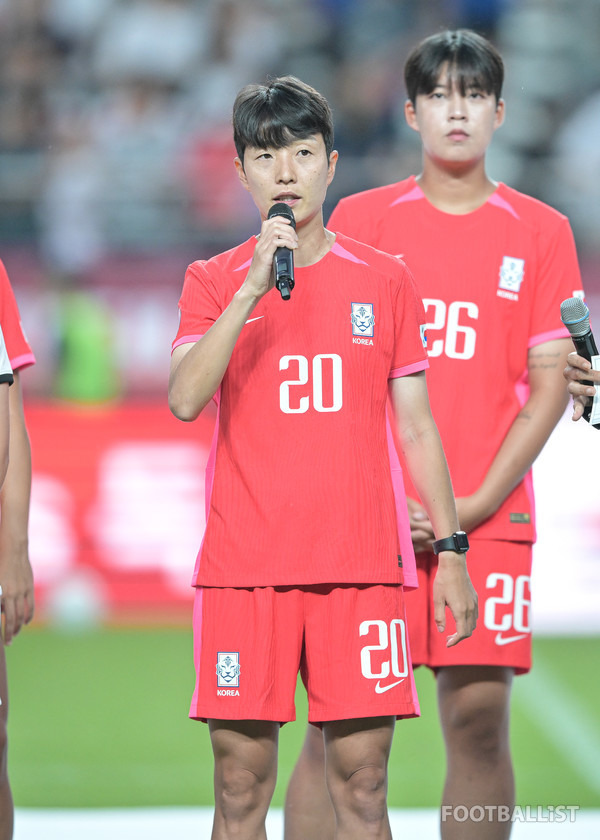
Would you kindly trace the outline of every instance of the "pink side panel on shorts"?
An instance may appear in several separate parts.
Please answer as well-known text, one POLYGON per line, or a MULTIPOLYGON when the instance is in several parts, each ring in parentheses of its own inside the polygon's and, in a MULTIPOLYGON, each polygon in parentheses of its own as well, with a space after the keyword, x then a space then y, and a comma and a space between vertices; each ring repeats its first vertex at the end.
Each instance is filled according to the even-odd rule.
MULTIPOLYGON (((195 593, 193 611, 194 647, 193 647, 195 671, 198 675, 200 665, 201 651, 201 631, 198 629, 202 627, 203 597, 203 592, 202 588, 196 588, 195 593)), ((190 707, 190 717, 193 717, 198 704, 198 683, 196 683, 190 707)))

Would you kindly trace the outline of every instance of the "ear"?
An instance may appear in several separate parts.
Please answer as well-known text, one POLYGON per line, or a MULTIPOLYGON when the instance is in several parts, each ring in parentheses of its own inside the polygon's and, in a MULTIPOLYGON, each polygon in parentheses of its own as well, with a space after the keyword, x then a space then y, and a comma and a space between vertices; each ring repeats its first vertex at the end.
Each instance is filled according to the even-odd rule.
POLYGON ((417 132, 421 131, 420 130, 418 123, 415 106, 409 98, 405 103, 404 110, 405 118, 407 123, 410 128, 417 132))
POLYGON ((503 124, 505 117, 505 103, 503 99, 500 99, 497 104, 496 111, 494 126, 494 130, 498 128, 503 124))
POLYGON ((240 181, 242 185, 245 189, 249 191, 249 187, 245 171, 243 165, 242 161, 239 157, 235 157, 234 162, 235 167, 240 181))
POLYGON ((327 178, 327 186, 330 185, 334 177, 339 156, 338 150, 333 150, 330 154, 329 158, 329 162, 327 178))

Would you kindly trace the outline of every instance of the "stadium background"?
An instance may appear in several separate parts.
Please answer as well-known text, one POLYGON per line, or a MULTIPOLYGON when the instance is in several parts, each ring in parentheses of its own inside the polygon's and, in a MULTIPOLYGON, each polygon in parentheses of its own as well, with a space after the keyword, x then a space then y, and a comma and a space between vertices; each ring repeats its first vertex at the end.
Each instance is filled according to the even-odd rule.
MULTIPOLYGON (((229 247, 256 230, 256 213, 233 171, 229 109, 241 84, 291 72, 323 90, 333 106, 340 163, 325 206, 326 218, 341 195, 403 177, 419 168, 419 143, 404 123, 402 69, 408 48, 419 38, 444 27, 470 26, 493 38, 505 57, 507 116, 489 154, 489 173, 567 212, 574 228, 592 317, 600 318, 600 144, 600 2, 590 0, 144 0, 0 0, 0 254, 9 272, 38 364, 22 376, 33 451, 34 476, 31 521, 31 555, 36 577, 37 617, 8 652, 11 692, 11 774, 18 809, 130 806, 196 806, 211 802, 211 761, 205 730, 185 720, 192 682, 189 579, 204 522, 203 468, 212 428, 210 411, 191 427, 174 421, 165 400, 170 344, 177 326, 177 301, 187 263, 229 247)), ((591 428, 570 423, 567 413, 535 468, 540 536, 535 555, 535 671, 515 687, 514 739, 520 803, 533 805, 574 804, 600 809, 600 720, 597 709, 600 616, 600 509, 595 478, 600 473, 600 441, 591 428)), ((436 806, 443 761, 429 674, 418 674, 425 716, 398 728, 389 800, 395 808, 436 806), (409 773, 403 763, 406 756, 420 757, 409 773)), ((278 806, 304 730, 302 723, 283 728, 278 806)))

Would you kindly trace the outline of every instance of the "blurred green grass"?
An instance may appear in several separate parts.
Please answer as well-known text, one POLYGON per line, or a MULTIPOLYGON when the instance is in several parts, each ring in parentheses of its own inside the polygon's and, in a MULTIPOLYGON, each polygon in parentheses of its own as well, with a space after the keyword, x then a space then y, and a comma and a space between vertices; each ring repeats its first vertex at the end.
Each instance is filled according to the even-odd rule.
MULTIPOLYGON (((15 801, 19 807, 68 807, 212 805, 212 758, 206 726, 186 718, 194 681, 191 631, 179 628, 107 628, 73 632, 33 626, 22 633, 7 652, 10 690, 9 763, 15 801)), ((593 752, 600 739, 597 668, 600 638, 538 638, 534 643, 534 673, 514 682, 512 736, 519 804, 575 804, 585 807, 600 807, 600 776, 594 771, 593 752), (588 747, 591 754, 586 765, 579 753, 588 747)), ((445 761, 436 710, 434 678, 428 670, 418 668, 416 676, 422 710, 421 719, 398 722, 390 766, 389 806, 393 807, 433 807, 439 802, 445 761)), ((300 687, 297 694, 297 722, 283 727, 280 738, 279 778, 273 804, 281 807, 288 779, 303 739, 306 716, 305 694, 300 687)))

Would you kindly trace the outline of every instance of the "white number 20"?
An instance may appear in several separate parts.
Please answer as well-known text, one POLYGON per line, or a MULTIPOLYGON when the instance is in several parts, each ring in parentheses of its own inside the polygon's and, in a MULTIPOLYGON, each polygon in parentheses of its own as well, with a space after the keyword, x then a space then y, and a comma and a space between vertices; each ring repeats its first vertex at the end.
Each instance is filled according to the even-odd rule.
POLYGON ((394 619, 390 622, 389 633, 387 623, 382 620, 363 621, 359 626, 359 636, 367 635, 372 627, 378 628, 379 634, 379 644, 366 646, 361 649, 361 670, 364 677, 370 679, 384 679, 390 675, 390 669, 394 677, 401 678, 407 677, 408 671, 408 661, 406 645, 406 625, 402 619, 394 619), (380 665, 381 670, 377 673, 373 671, 372 652, 388 652, 389 648, 388 659, 384 658, 380 665))
MULTIPOLYGON (((337 354, 318 354, 312 360, 312 403, 315 410, 319 412, 337 412, 342 408, 343 400, 342 375, 342 358, 337 354), (325 404, 323 381, 324 362, 330 363, 332 388, 329 397, 329 404, 325 404)), ((280 407, 283 412, 288 414, 308 412, 310 405, 310 387, 295 391, 296 395, 295 406, 291 400, 292 388, 298 389, 309 384, 309 360, 303 355, 286 355, 281 358, 279 364, 279 370, 289 370, 291 362, 296 362, 298 366, 297 379, 286 380, 280 384, 280 407), (309 390, 309 394, 302 393, 309 390)))

